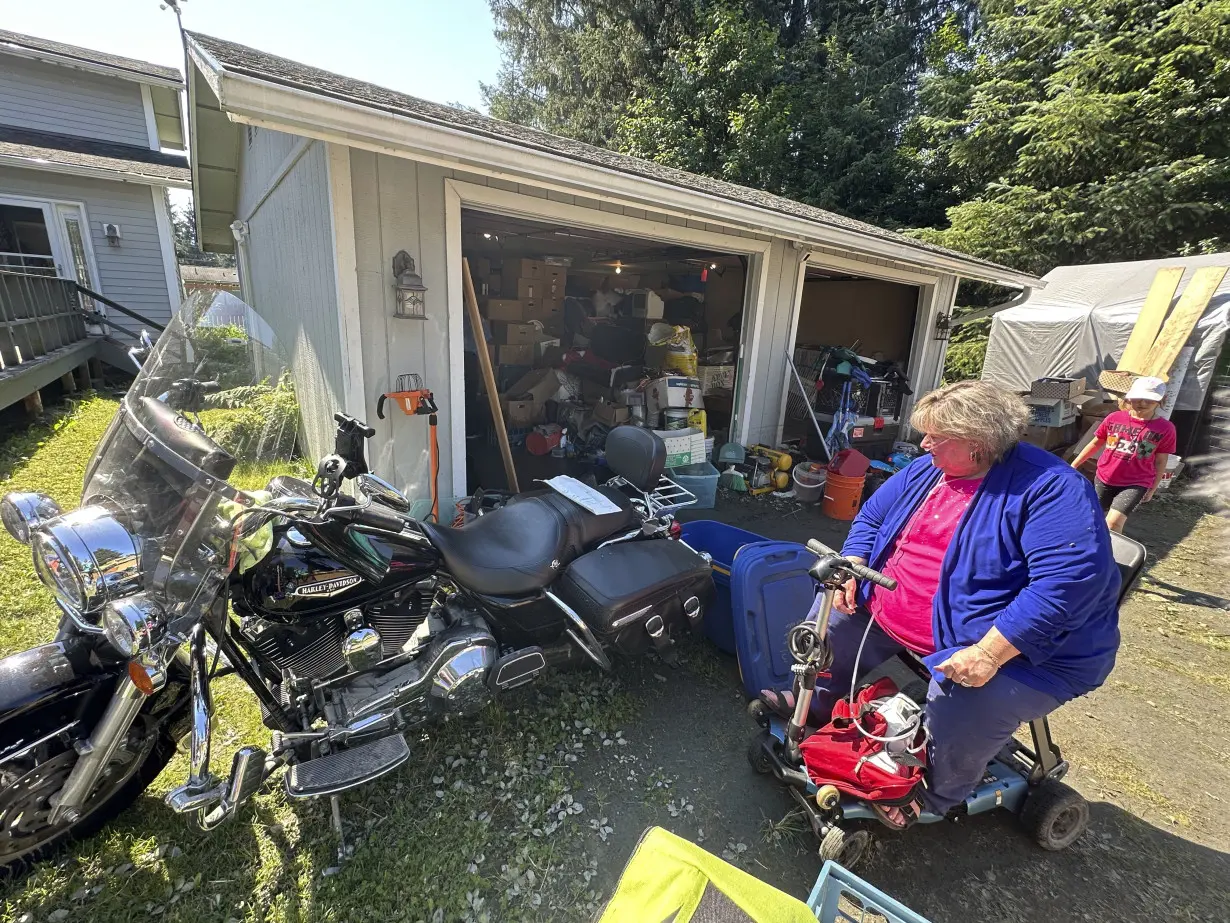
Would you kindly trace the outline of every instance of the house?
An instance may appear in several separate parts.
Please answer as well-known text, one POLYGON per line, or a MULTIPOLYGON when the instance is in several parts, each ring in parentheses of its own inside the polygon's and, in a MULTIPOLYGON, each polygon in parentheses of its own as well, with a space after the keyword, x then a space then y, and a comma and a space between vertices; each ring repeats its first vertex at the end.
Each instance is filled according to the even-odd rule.
MULTIPOLYGON (((204 249, 237 253, 242 291, 293 352, 310 454, 331 450, 332 413, 340 409, 366 419, 378 429, 369 454, 375 471, 420 497, 429 489, 425 424, 397 412, 375 420, 376 401, 406 372, 421 375, 440 405, 440 495, 463 495, 479 467, 498 457, 478 423, 486 401, 477 397, 463 288, 465 265, 491 328, 500 390, 509 389, 511 374, 546 360, 553 332, 574 336, 567 313, 570 300, 601 314, 612 298, 633 317, 689 324, 705 348, 729 354, 727 389, 705 399, 711 427, 742 443, 773 442, 801 423, 787 415, 788 353, 814 344, 857 346, 863 355, 900 363, 918 393, 937 386, 943 361, 946 325, 960 277, 1027 290, 1042 283, 1030 275, 785 199, 394 92, 210 36, 187 33, 191 154, 199 241, 204 249), (400 317, 392 260, 406 250, 425 289, 421 318, 400 317)), ((583 382, 583 402, 608 396, 623 383, 613 378, 583 382)), ((542 418, 536 401, 516 402, 527 426, 542 418)), ((521 452, 525 482, 549 468, 521 452)))
POLYGON ((0 407, 72 370, 102 341, 88 339, 79 308, 96 309, 111 320, 111 334, 138 332, 144 323, 78 291, 71 282, 154 322, 164 324, 181 302, 167 189, 190 187, 187 157, 181 153, 186 146, 181 111, 182 78, 175 69, 0 30, 0 278, 7 316, 0 318, 0 407))
POLYGON ((190 295, 198 291, 225 291, 238 294, 240 289, 237 269, 233 267, 207 266, 180 264, 179 271, 185 294, 190 295))

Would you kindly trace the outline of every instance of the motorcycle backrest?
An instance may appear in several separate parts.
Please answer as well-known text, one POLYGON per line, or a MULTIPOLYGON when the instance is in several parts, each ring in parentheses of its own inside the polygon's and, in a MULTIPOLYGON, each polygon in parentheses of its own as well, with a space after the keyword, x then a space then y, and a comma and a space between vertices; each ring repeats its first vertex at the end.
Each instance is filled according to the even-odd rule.
POLYGON ((656 487, 662 475, 666 460, 666 446, 662 439, 649 430, 629 425, 624 425, 611 430, 606 439, 605 452, 607 465, 614 473, 623 477, 635 487, 643 491, 649 491, 656 487))
POLYGON ((1147 556, 1146 548, 1140 543, 1120 533, 1111 531, 1112 554, 1119 571, 1121 581, 1118 602, 1120 606, 1125 597, 1139 579, 1147 556))

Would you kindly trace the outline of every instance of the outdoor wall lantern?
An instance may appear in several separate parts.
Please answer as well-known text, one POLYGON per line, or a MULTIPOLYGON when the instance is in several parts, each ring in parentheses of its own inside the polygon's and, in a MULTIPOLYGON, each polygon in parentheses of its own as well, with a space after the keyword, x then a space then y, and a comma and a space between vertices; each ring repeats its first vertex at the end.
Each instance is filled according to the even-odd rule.
POLYGON ((394 254, 393 261, 394 285, 396 297, 395 316, 401 318, 425 319, 425 298, 427 288, 416 271, 414 260, 404 249, 394 254))

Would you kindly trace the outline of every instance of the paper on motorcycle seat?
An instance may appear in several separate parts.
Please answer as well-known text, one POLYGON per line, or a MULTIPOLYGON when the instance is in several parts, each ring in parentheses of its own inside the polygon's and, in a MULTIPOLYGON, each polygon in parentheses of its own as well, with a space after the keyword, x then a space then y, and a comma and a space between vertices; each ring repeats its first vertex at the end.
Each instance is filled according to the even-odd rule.
POLYGON ((620 508, 608 498, 595 489, 572 477, 564 475, 560 475, 543 481, 558 493, 591 512, 597 515, 606 515, 620 512, 620 508))

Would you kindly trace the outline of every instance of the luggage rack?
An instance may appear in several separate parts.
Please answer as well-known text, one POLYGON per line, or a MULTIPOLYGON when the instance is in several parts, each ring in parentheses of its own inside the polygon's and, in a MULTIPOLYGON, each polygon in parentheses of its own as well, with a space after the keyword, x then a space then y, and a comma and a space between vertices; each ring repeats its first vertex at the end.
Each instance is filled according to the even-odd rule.
POLYGON ((622 476, 617 476, 608 482, 608 486, 615 487, 625 494, 646 518, 654 518, 672 513, 682 508, 695 504, 698 499, 694 494, 665 476, 661 476, 657 484, 652 491, 642 491, 622 476))

